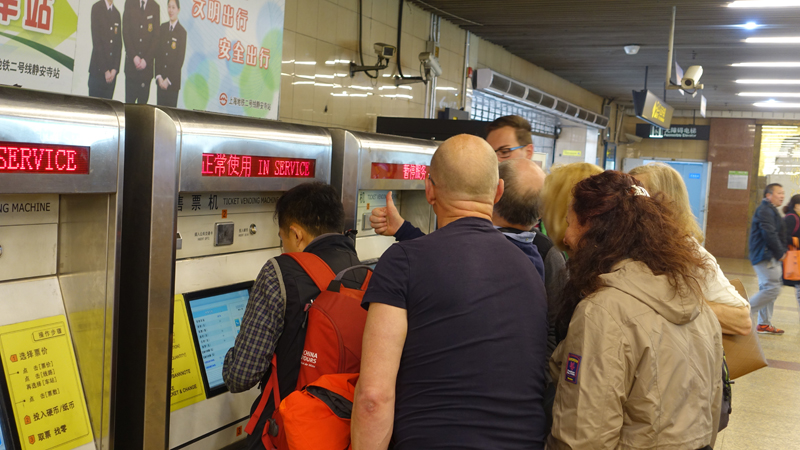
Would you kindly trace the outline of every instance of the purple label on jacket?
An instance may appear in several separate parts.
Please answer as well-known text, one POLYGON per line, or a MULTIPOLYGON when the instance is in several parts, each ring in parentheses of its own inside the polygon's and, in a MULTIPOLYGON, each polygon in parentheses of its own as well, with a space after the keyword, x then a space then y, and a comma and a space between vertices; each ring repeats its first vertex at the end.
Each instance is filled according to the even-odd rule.
POLYGON ((577 384, 578 380, 578 374, 581 360, 581 356, 569 353, 565 372, 565 380, 574 384, 577 384))

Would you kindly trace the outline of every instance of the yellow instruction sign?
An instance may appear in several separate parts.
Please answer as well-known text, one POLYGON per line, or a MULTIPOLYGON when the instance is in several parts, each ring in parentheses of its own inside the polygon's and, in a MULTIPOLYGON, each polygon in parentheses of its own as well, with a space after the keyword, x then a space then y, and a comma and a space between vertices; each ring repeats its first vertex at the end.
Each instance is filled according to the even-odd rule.
POLYGON ((174 306, 173 340, 172 347, 171 398, 171 412, 206 399, 196 351, 183 296, 176 294, 174 306))
POLYGON ((0 354, 14 412, 14 416, 23 450, 68 450, 93 441, 82 385, 76 363, 75 355, 65 316, 59 316, 24 322, 0 327, 0 354))

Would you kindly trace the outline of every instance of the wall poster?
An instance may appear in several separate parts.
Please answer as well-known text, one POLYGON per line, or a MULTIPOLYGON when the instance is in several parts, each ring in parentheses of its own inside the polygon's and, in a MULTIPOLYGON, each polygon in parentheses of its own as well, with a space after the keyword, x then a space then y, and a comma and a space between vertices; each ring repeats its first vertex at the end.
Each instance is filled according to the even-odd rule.
POLYGON ((245 0, 0 0, 0 84, 60 93, 113 99, 127 103, 143 103, 264 118, 277 119, 280 85, 280 76, 285 0, 261 0, 257 2, 245 0))

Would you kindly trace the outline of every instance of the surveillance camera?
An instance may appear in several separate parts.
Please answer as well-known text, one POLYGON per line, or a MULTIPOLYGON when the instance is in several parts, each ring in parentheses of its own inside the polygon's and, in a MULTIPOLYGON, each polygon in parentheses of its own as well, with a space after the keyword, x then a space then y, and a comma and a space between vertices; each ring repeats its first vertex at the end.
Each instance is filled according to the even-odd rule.
POLYGON ((443 72, 438 60, 431 52, 424 52, 419 54, 419 59, 422 64, 427 71, 430 71, 431 75, 435 77, 441 76, 443 72))
POLYGON ((374 43, 374 50, 380 59, 384 59, 388 60, 395 56, 397 48, 391 45, 382 43, 374 43))
POLYGON ((686 89, 695 89, 702 88, 702 85, 698 84, 703 73, 703 69, 702 66, 696 65, 694 66, 690 66, 686 71, 681 81, 682 87, 686 89))

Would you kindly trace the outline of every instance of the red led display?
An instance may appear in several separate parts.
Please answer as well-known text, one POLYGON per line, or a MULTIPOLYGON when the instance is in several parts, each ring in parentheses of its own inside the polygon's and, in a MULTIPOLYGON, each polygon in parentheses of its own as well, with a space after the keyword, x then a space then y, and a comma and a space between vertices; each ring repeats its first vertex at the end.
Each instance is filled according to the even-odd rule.
POLYGON ((371 163, 371 179, 386 179, 409 180, 424 180, 427 176, 429 166, 410 164, 371 163))
POLYGON ((0 173, 63 174, 89 174, 90 168, 90 147, 20 143, 0 142, 0 173))
POLYGON ((315 159, 282 158, 243 155, 203 153, 201 176, 217 177, 252 177, 285 178, 315 178, 315 159))

